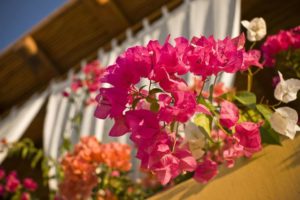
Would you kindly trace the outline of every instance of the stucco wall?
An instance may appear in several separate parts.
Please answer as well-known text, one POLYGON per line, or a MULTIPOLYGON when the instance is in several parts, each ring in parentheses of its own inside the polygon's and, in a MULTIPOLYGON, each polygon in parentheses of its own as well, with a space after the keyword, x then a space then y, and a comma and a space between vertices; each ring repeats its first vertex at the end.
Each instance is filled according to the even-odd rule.
POLYGON ((249 200, 300 200, 300 133, 294 140, 289 140, 287 139, 283 141, 283 146, 266 146, 263 151, 255 155, 251 160, 243 159, 239 161, 233 169, 228 169, 222 168, 220 173, 217 178, 205 185, 198 184, 193 180, 186 181, 167 191, 161 193, 150 199, 153 200, 160 200, 158 199, 169 200, 195 199, 204 200, 249 200))

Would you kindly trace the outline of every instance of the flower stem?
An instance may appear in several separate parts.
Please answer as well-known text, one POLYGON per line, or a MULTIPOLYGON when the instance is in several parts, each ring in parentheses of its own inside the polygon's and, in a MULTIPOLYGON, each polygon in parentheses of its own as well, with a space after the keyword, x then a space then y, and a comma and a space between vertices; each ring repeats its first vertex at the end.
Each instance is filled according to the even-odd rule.
POLYGON ((214 88, 218 78, 218 73, 215 77, 213 84, 211 86, 210 90, 210 94, 209 99, 212 104, 213 100, 214 88))
POLYGON ((253 83, 253 74, 250 68, 248 68, 248 75, 247 90, 249 92, 251 92, 252 87, 253 83))
POLYGON ((250 45, 250 50, 253 49, 256 43, 257 42, 253 42, 251 46, 250 45))
POLYGON ((149 86, 148 91, 152 90, 151 89, 152 82, 153 81, 149 80, 149 86))

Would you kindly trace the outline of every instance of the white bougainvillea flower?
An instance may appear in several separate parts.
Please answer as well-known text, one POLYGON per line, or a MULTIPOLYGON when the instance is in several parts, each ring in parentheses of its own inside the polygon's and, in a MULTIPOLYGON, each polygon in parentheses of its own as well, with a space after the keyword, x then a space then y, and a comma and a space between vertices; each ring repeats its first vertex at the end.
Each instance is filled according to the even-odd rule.
POLYGON ((197 125, 192 122, 188 122, 186 125, 184 130, 185 136, 186 141, 188 142, 189 148, 193 156, 196 160, 201 158, 204 154, 205 153, 203 150, 203 149, 205 145, 205 136, 197 126, 197 125))
POLYGON ((298 116, 297 111, 289 107, 282 107, 277 109, 276 109, 274 113, 271 115, 270 122, 272 128, 277 132, 290 138, 290 139, 294 139, 295 135, 297 131, 300 131, 300 127, 297 124, 298 120, 298 116))
POLYGON ((261 18, 255 18, 250 21, 244 20, 241 22, 243 26, 247 29, 247 39, 252 42, 259 41, 265 37, 267 32, 266 27, 266 23, 264 19, 260 17, 261 18))
POLYGON ((298 79, 293 79, 293 78, 286 80, 284 80, 282 75, 279 71, 278 73, 280 78, 280 82, 277 85, 274 92, 274 95, 276 99, 285 103, 296 100, 297 98, 297 93, 300 89, 300 80, 298 79))

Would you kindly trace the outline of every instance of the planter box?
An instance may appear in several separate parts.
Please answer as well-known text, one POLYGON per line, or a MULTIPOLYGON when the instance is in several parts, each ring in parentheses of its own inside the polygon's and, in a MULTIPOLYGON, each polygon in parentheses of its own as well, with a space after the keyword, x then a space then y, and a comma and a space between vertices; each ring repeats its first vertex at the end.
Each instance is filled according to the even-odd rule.
POLYGON ((149 199, 152 200, 181 200, 186 199, 190 200, 194 199, 205 200, 285 200, 300 200, 300 135, 299 133, 294 140, 289 140, 287 139, 282 142, 282 147, 278 146, 268 146, 264 148, 264 150, 257 154, 251 159, 242 159, 237 162, 234 168, 231 169, 221 168, 218 176, 212 181, 205 185, 197 183, 193 180, 186 181, 166 191, 160 193, 149 199))

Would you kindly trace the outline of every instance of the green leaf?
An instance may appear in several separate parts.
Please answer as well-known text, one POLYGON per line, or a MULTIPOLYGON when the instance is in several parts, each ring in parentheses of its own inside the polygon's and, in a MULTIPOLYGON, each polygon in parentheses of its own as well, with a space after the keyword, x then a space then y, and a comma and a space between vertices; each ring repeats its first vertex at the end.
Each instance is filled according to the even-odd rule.
POLYGON ((147 85, 144 85, 139 88, 139 92, 144 89, 147 85))
POLYGON ((216 111, 215 110, 215 107, 209 102, 204 99, 204 98, 200 96, 200 97, 197 98, 197 102, 198 104, 202 104, 206 107, 212 112, 216 111))
POLYGON ((194 123, 198 126, 203 127, 204 130, 208 133, 212 132, 211 131, 211 122, 212 118, 204 114, 197 114, 194 119, 194 123))
POLYGON ((28 148, 24 147, 22 150, 22 155, 21 155, 24 160, 27 156, 28 154, 28 148))
POLYGON ((149 96, 147 98, 146 96, 146 101, 152 104, 152 103, 156 103, 158 101, 156 99, 152 98, 149 96))
POLYGON ((210 85, 209 90, 209 101, 212 102, 213 100, 213 95, 214 85, 210 85))
POLYGON ((152 104, 151 102, 150 110, 154 112, 158 112, 159 108, 159 104, 157 102, 153 102, 152 104))
POLYGON ((265 125, 261 127, 260 126, 260 131, 262 142, 262 143, 267 144, 281 145, 280 138, 279 139, 279 134, 272 129, 269 125, 265 125))
POLYGON ((34 168, 35 168, 36 165, 42 157, 43 155, 43 153, 41 149, 39 152, 38 150, 38 152, 34 157, 31 163, 31 167, 34 168))
POLYGON ((155 94, 157 93, 161 93, 164 91, 159 88, 154 88, 150 90, 149 93, 150 96, 155 94))
POLYGON ((232 101, 234 97, 234 96, 233 92, 227 92, 218 97, 219 98, 226 99, 224 100, 232 101))
POLYGON ((71 149, 71 142, 68 138, 64 138, 63 141, 63 146, 62 146, 65 150, 70 151, 71 149))
POLYGON ((240 91, 242 92, 237 92, 235 98, 235 99, 241 103, 246 106, 250 106, 256 103, 256 95, 253 93, 245 91, 240 91))
POLYGON ((135 108, 138 103, 142 98, 138 98, 134 99, 134 101, 132 103, 132 108, 135 109, 135 108))
POLYGON ((264 118, 269 121, 272 113, 274 112, 266 105, 262 104, 257 104, 256 106, 257 110, 261 113, 264 118))
POLYGON ((239 122, 247 121, 251 121, 256 123, 263 120, 263 119, 259 112, 255 109, 249 108, 245 108, 247 109, 239 110, 241 111, 240 113, 240 117, 239 122))

